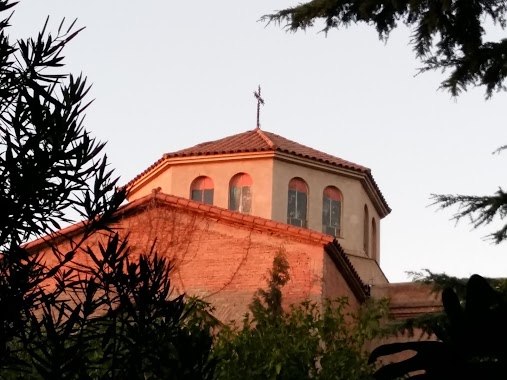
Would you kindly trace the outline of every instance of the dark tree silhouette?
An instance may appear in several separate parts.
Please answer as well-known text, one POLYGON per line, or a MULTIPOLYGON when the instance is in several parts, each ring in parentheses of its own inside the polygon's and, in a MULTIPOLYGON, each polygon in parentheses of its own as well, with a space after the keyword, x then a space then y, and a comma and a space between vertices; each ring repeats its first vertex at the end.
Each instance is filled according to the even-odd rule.
POLYGON ((6 0, 0 0, 0 108, 0 379, 210 379, 215 365, 207 359, 211 348, 210 328, 216 321, 197 317, 206 314, 207 304, 170 298, 169 263, 151 251, 137 259, 130 258, 128 246, 109 226, 115 221, 114 215, 126 197, 124 191, 116 187, 117 182, 103 152, 104 144, 93 139, 83 125, 84 112, 90 103, 85 100, 89 89, 84 76, 75 77, 64 71, 62 50, 79 32, 72 23, 67 29, 62 21, 55 36, 49 32, 47 22, 37 37, 12 42, 7 34, 10 18, 7 14, 16 3, 6 0), (60 227, 83 219, 78 235, 61 235, 60 227), (37 237, 47 240, 43 250, 30 250, 25 243, 37 237), (103 244, 90 243, 90 236, 104 236, 103 244), (88 254, 89 264, 76 256, 88 254))
POLYGON ((448 288, 443 291, 442 297, 446 318, 440 328, 433 330, 439 341, 424 341, 389 344, 378 347, 371 354, 369 362, 373 362, 382 357, 405 351, 415 351, 415 355, 406 360, 385 365, 376 372, 375 377, 380 380, 396 379, 405 376, 412 379, 429 379, 433 380, 461 378, 472 379, 504 379, 507 375, 507 325, 505 321, 507 317, 507 300, 504 294, 493 289, 484 278, 474 274, 469 280, 466 287, 466 297, 463 307, 456 292, 448 288))
MULTIPOLYGON (((347 27, 353 24, 364 23, 375 28, 381 40, 386 40, 391 32, 402 22, 412 29, 411 43, 418 58, 424 63, 421 72, 431 70, 441 70, 451 73, 440 85, 455 97, 462 91, 475 86, 484 86, 488 99, 496 91, 505 90, 504 82, 507 76, 507 38, 489 42, 486 37, 487 29, 495 25, 504 30, 506 26, 507 1, 503 0, 454 1, 436 0, 313 0, 264 16, 260 20, 284 25, 287 30, 294 32, 312 27, 321 19, 324 24, 323 31, 327 33, 334 29, 347 27)), ((501 187, 492 195, 481 196, 454 194, 431 195, 433 199, 440 208, 458 207, 458 211, 454 214, 454 220, 469 219, 474 227, 487 225, 497 219, 504 220, 507 216, 507 194, 501 187)), ((507 223, 488 236, 497 244, 507 239, 507 223)), ((505 145, 497 151, 505 150, 505 145)))
POLYGON ((435 70, 443 70, 451 73, 442 83, 442 87, 449 90, 454 96, 472 86, 485 86, 487 98, 495 91, 504 89, 504 81, 507 75, 507 38, 492 42, 486 39, 486 24, 493 23, 503 29, 506 25, 507 2, 503 0, 481 0, 475 1, 457 0, 453 1, 439 0, 434 1, 420 0, 312 0, 293 7, 263 16, 262 21, 282 23, 292 32, 313 27, 318 19, 325 21, 323 30, 327 33, 334 28, 346 27, 352 24, 363 23, 375 27, 381 39, 387 39, 391 31, 401 23, 410 27, 412 31, 411 43, 417 56, 424 64, 422 71, 435 70))

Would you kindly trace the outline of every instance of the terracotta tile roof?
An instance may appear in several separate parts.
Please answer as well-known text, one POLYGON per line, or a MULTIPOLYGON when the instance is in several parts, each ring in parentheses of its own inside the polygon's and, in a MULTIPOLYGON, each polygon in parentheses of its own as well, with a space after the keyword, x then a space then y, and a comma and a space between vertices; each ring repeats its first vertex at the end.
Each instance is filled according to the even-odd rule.
POLYGON ((317 150, 285 138, 274 133, 259 129, 256 129, 233 135, 217 140, 205 142, 192 147, 169 153, 165 153, 162 157, 149 167, 130 181, 124 186, 128 188, 166 160, 173 158, 189 157, 210 156, 224 154, 266 152, 279 152, 355 171, 365 174, 371 182, 375 190, 378 194, 385 208, 387 215, 391 210, 372 175, 370 169, 363 166, 317 150))
MULTIPOLYGON (((203 214, 210 214, 215 219, 235 225, 283 235, 295 239, 321 244, 331 257, 344 277, 360 300, 370 295, 368 288, 361 279, 347 255, 336 239, 328 235, 264 218, 251 216, 234 211, 171 195, 160 193, 152 193, 120 207, 115 214, 114 218, 141 211, 149 204, 156 203, 184 209, 203 214)), ((23 248, 32 251, 45 244, 58 244, 61 239, 69 238, 78 234, 88 223, 80 222, 47 236, 25 244, 23 248)))
POLYGON ((165 161, 165 157, 163 156, 147 168, 137 175, 131 180, 126 184, 122 187, 127 188, 128 188, 151 171, 152 170, 165 161))
POLYGON ((165 158, 179 157, 200 156, 253 152, 275 151, 285 153, 337 166, 364 172, 369 172, 368 168, 319 151, 270 132, 259 129, 252 130, 226 137, 222 139, 202 143, 195 146, 174 152, 164 154, 165 158))

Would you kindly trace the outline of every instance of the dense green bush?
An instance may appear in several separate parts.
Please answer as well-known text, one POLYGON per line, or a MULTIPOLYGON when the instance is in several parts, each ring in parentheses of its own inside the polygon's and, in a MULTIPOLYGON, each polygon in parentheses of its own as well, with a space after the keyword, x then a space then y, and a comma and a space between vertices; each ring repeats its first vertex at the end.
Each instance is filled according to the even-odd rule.
POLYGON ((289 279, 289 269, 285 254, 281 253, 275 257, 274 264, 269 276, 267 290, 259 290, 250 306, 250 313, 246 315, 240 327, 230 326, 220 330, 214 349, 214 356, 217 360, 216 372, 218 380, 283 379, 291 380, 304 379, 371 379, 375 368, 367 363, 368 355, 365 350, 365 343, 377 337, 383 336, 387 331, 383 326, 387 312, 387 302, 367 302, 358 312, 350 312, 346 297, 326 302, 323 306, 308 301, 291 307, 285 312, 282 307, 282 288, 289 279))

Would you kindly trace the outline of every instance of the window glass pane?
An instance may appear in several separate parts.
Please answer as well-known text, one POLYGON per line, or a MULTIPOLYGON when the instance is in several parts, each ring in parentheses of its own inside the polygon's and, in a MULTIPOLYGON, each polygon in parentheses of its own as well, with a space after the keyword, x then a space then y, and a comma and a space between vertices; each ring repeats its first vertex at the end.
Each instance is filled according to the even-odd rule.
POLYGON ((322 222, 323 226, 328 225, 329 225, 330 219, 330 201, 327 197, 323 197, 322 214, 322 222))
POLYGON ((338 230, 335 228, 330 226, 326 226, 322 229, 325 231, 323 231, 324 233, 329 235, 334 236, 336 237, 338 234, 338 230))
POLYGON ((331 226, 338 227, 340 222, 340 216, 341 202, 340 202, 332 200, 330 202, 331 207, 330 224, 331 226))
POLYGON ((296 205, 296 216, 297 218, 302 220, 304 225, 306 225, 307 207, 307 194, 302 192, 297 192, 296 205))
POLYGON ((206 189, 208 190, 204 190, 203 202, 207 204, 213 205, 213 198, 214 190, 212 189, 206 189))
POLYGON ((230 190, 230 196, 229 209, 232 210, 237 211, 239 210, 240 202, 239 195, 240 197, 240 188, 236 187, 231 187, 230 190))
POLYGON ((323 198, 322 221, 322 229, 324 233, 336 236, 340 236, 341 210, 341 201, 333 200, 325 196, 323 198))
POLYGON ((191 193, 191 199, 195 201, 201 202, 203 201, 203 197, 202 190, 192 190, 191 193))
POLYGON ((243 213, 249 214, 251 211, 251 204, 252 198, 251 193, 251 189, 249 186, 245 186, 241 188, 241 210, 239 210, 243 213))
POLYGON ((195 179, 191 184, 190 189, 190 198, 196 201, 211 204, 213 204, 213 192, 214 184, 210 177, 200 176, 195 179))
POLYGON ((288 193, 288 211, 287 215, 288 217, 288 221, 290 224, 290 219, 296 217, 296 191, 294 190, 289 190, 288 193))
POLYGON ((300 227, 306 227, 307 221, 307 196, 306 192, 302 192, 294 188, 290 187, 288 191, 287 219, 287 223, 300 227))

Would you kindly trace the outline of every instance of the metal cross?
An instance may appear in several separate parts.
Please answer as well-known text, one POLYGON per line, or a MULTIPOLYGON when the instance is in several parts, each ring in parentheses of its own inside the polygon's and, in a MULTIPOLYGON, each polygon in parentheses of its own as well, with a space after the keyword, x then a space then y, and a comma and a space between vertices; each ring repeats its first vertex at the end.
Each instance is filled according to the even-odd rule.
POLYGON ((257 129, 260 129, 260 106, 261 104, 264 105, 264 101, 261 96, 261 88, 259 84, 257 92, 254 92, 254 95, 257 100, 257 129))

